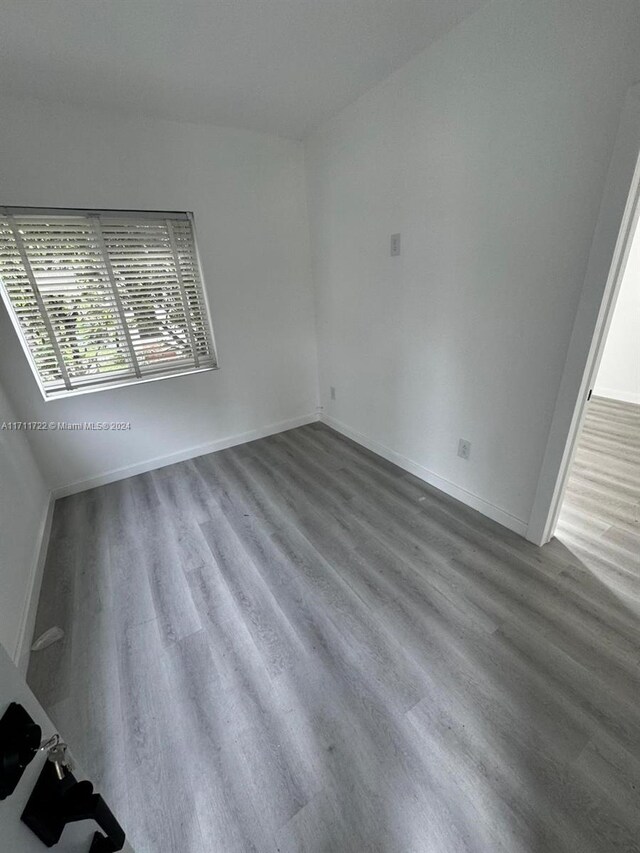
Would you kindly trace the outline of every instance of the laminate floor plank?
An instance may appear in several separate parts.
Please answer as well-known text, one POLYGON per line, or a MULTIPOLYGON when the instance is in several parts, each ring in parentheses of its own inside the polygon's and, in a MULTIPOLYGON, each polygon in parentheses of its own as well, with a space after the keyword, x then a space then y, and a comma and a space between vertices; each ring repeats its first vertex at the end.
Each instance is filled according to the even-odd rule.
POLYGON ((249 556, 221 510, 219 510, 208 523, 202 525, 202 530, 216 563, 229 591, 242 615, 242 619, 261 655, 263 663, 270 675, 275 676, 289 667, 295 659, 304 653, 304 648, 268 586, 253 564, 249 556))
POLYGON ((145 474, 127 481, 136 510, 132 520, 135 527, 133 535, 137 537, 141 551, 140 558, 146 570, 155 612, 164 642, 168 645, 201 629, 198 613, 184 580, 184 573, 191 565, 185 558, 191 556, 189 549, 180 546, 180 535, 175 523, 175 517, 162 502, 150 474, 145 474))
POLYGON ((99 501, 105 493, 95 492, 93 501, 77 494, 68 500, 75 530, 93 529, 94 536, 77 538, 77 569, 75 576, 74 613, 82 613, 83 619, 74 619, 72 651, 70 658, 71 672, 75 674, 72 695, 50 709, 51 720, 59 727, 63 727, 75 753, 88 757, 88 762, 93 769, 93 781, 100 790, 107 789, 111 792, 111 805, 125 820, 128 815, 129 792, 128 777, 120 771, 125 762, 125 749, 120 709, 121 705, 117 653, 116 620, 113 610, 114 602, 113 577, 110 567, 110 528, 99 501))
POLYGON ((640 564, 637 509, 640 505, 640 421, 636 407, 593 399, 556 534, 549 546, 537 548, 322 424, 313 424, 116 483, 57 502, 36 630, 61 624, 66 640, 32 656, 28 681, 122 820, 135 849, 146 853, 603 853, 640 850, 640 564))
MULTIPOLYGON (((154 853, 161 850, 207 850, 206 843, 202 834, 196 792, 201 781, 191 768, 193 751, 198 747, 184 736, 183 709, 178 714, 177 707, 167 700, 179 686, 170 681, 165 648, 157 621, 153 620, 130 628, 118 639, 118 658, 122 722, 125 739, 126 760, 119 770, 128 777, 129 809, 127 821, 121 820, 136 853, 154 853)), ((109 803, 111 791, 105 788, 105 797, 109 803)))

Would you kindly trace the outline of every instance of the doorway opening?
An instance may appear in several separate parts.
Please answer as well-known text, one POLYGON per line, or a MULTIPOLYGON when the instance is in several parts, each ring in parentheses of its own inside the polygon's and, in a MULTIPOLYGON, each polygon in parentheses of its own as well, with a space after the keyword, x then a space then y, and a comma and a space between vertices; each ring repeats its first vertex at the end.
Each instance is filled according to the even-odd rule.
MULTIPOLYGON (((623 372, 637 377, 638 366, 627 362, 621 368, 620 345, 614 341, 604 362, 605 351, 625 278, 625 293, 620 302, 620 318, 615 320, 614 335, 619 338, 618 327, 631 330, 640 338, 640 325, 633 283, 637 280, 640 268, 640 240, 638 221, 640 217, 640 83, 628 89, 609 168, 591 248, 583 289, 569 347, 526 537, 539 546, 549 542, 558 527, 565 500, 575 494, 587 473, 582 465, 588 465, 580 448, 581 437, 589 438, 603 422, 603 414, 610 412, 612 417, 623 406, 637 406, 633 391, 616 407, 612 393, 628 383, 623 377, 623 372)), ((623 429, 622 439, 628 442, 621 466, 634 457, 633 444, 623 429)), ((623 408, 618 417, 632 425, 638 415, 633 407, 629 412, 623 408)), ((623 361, 628 362, 635 357, 623 346, 623 361)), ((627 494, 636 513, 640 499, 627 494)), ((606 502, 606 493, 593 496, 601 503, 606 502)), ((597 465, 607 467, 607 459, 600 459, 597 465)))
POLYGON ((636 226, 593 386, 593 392, 588 400, 554 535, 598 575, 609 588, 637 596, 640 577, 640 229, 636 226))

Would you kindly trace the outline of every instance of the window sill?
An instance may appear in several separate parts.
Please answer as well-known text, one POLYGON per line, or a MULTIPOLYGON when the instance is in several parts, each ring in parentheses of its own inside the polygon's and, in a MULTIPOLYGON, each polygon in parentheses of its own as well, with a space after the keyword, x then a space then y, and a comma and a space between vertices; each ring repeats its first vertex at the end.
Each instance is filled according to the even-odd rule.
POLYGON ((64 389, 48 392, 40 386, 40 390, 45 402, 50 402, 62 400, 73 397, 99 392, 104 392, 157 381, 210 372, 220 370, 219 365, 196 368, 190 368, 173 372, 157 374, 112 381, 105 380, 103 384, 93 384, 84 388, 80 387, 70 390, 64 389))

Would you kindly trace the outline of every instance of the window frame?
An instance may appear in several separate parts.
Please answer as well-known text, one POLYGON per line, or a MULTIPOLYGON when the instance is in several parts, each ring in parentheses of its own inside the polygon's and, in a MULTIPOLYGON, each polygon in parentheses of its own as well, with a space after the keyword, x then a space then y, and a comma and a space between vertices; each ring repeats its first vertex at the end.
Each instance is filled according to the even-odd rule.
POLYGON ((0 216, 48 216, 54 217, 75 216, 95 216, 118 217, 137 219, 162 220, 169 218, 177 220, 182 219, 190 223, 195 253, 195 261, 200 281, 203 306, 203 321, 208 324, 207 329, 211 343, 212 354, 215 364, 198 367, 192 366, 137 376, 130 376, 121 379, 105 377, 102 381, 94 375, 86 378, 77 378, 73 381, 80 387, 86 381, 86 387, 65 388, 48 392, 41 380, 36 363, 9 296, 0 278, 0 293, 5 308, 33 374, 42 397, 46 403, 92 393, 111 390, 146 383, 220 370, 219 354, 215 338, 210 306, 205 279, 203 272, 194 215, 192 211, 172 211, 95 208, 70 208, 15 206, 1 205, 0 216))

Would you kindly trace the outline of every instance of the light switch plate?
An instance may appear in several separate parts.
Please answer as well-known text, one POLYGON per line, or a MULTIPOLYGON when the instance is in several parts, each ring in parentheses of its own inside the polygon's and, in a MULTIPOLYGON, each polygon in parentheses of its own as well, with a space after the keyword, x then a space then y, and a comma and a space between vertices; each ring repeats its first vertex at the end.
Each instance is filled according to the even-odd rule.
POLYGON ((471 443, 467 440, 461 438, 459 441, 458 450, 458 456, 466 460, 470 459, 471 447, 471 443))

